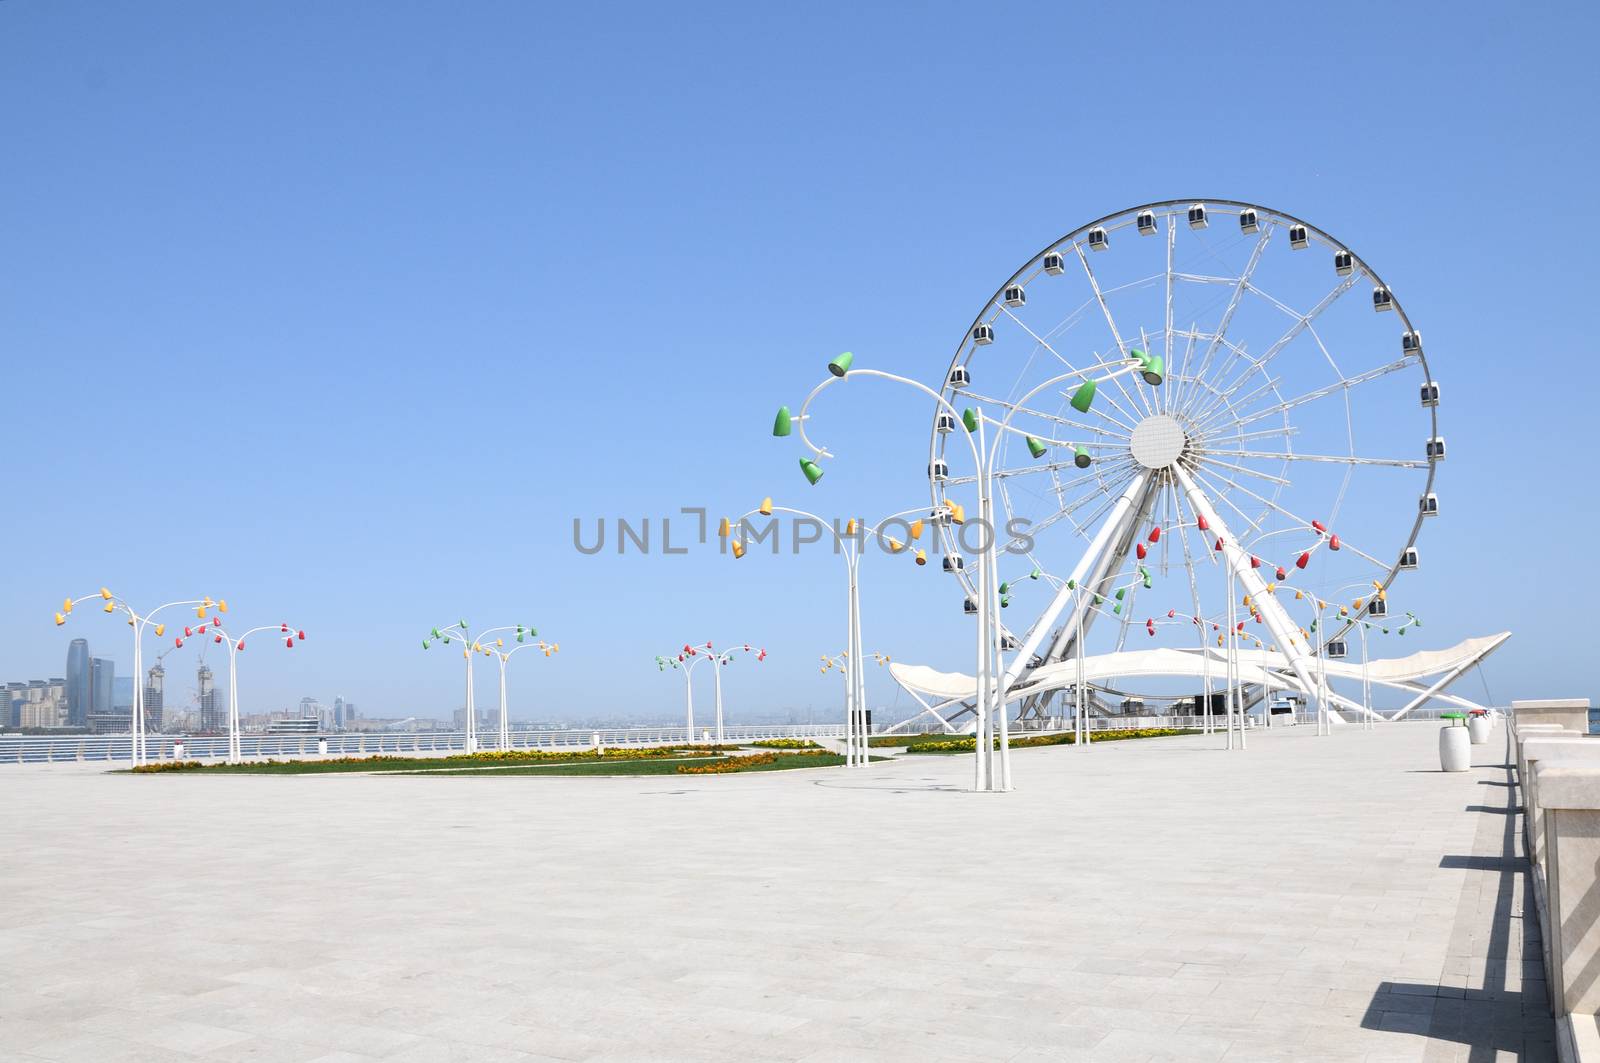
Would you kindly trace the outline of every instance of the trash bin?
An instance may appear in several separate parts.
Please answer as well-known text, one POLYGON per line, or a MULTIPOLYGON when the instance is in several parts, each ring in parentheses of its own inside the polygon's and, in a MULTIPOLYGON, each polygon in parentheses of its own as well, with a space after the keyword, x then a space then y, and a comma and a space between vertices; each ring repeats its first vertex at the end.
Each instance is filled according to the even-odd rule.
POLYGON ((1467 716, 1467 725, 1471 745, 1483 745, 1487 743, 1493 726, 1492 720, 1485 710, 1474 710, 1467 716))
POLYGON ((1465 722, 1465 716, 1460 713, 1445 713, 1440 718, 1448 722, 1439 731, 1439 753, 1441 770, 1445 772, 1465 772, 1471 767, 1470 734, 1465 722))
POLYGON ((318 754, 322 756, 326 756, 328 752, 328 743, 326 738, 319 738, 318 743, 318 754))
POLYGON ((173 760, 183 762, 185 755, 185 744, 181 741, 176 741, 173 746, 173 760))

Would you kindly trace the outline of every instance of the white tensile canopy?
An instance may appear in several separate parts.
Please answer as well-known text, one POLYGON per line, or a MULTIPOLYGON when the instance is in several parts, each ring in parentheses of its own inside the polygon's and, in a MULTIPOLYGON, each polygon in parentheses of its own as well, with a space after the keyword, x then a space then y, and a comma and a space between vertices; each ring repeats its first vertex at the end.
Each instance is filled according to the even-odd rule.
MULTIPOLYGON (((1405 657, 1370 660, 1366 665, 1346 660, 1322 660, 1330 679, 1366 680, 1417 694, 1414 700, 1390 719, 1398 719, 1433 696, 1472 708, 1481 706, 1441 692, 1443 687, 1480 661, 1511 636, 1509 631, 1494 635, 1467 639, 1447 649, 1420 651, 1405 657), (1443 678, 1425 689, 1417 681, 1434 675, 1443 678)), ((1226 653, 1219 648, 1185 650, 1160 648, 1087 656, 1082 663, 1083 682, 1093 684, 1130 678, 1173 677, 1220 680, 1227 671, 1226 653)), ((894 679, 907 691, 942 705, 976 697, 976 680, 971 674, 940 671, 926 666, 895 663, 889 667, 894 679)), ((1240 683, 1269 684, 1280 689, 1300 689, 1300 684, 1280 652, 1254 649, 1237 651, 1237 661, 1240 683)), ((1079 679, 1079 661, 1072 659, 1039 667, 1025 674, 1007 695, 1007 701, 1073 686, 1079 679)), ((1335 695, 1333 700, 1361 712, 1360 706, 1335 695)))

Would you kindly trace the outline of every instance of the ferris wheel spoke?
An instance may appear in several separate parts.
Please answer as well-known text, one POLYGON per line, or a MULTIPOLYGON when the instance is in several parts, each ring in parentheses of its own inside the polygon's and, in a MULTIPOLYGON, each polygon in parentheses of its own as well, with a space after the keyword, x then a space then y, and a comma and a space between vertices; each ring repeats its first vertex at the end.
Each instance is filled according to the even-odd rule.
MULTIPOLYGON (((1362 274, 1352 273, 1328 293, 1309 311, 1302 315, 1254 285, 1250 285, 1250 291, 1276 307, 1285 314, 1294 318, 1294 323, 1271 345, 1251 368, 1259 371, 1272 361, 1291 342, 1329 308, 1361 278, 1362 274)), ((1226 393, 1231 389, 1224 387, 1222 391, 1226 393)), ((1246 369, 1244 376, 1252 370, 1246 369)))
POLYGON ((1227 305, 1220 318, 1212 339, 1203 357, 1201 375, 1210 364, 1219 346, 1223 343, 1234 316, 1240 305, 1274 230, 1274 223, 1270 220, 1263 226, 1244 269, 1236 280, 1230 280, 1234 287, 1227 305))
MULTIPOLYGON (((1169 215, 1167 229, 1165 284, 1164 359, 1169 369, 1173 363, 1172 352, 1174 303, 1174 260, 1176 229, 1169 215)), ((1162 398, 1162 407, 1165 411, 1173 406, 1173 397, 1169 388, 1162 398)), ((1186 351, 1185 366, 1187 366, 1188 356, 1186 351)))
POLYGON ((1008 307, 1002 303, 1000 307, 1001 312, 1021 328, 1038 344, 1055 357, 1070 370, 1077 373, 1087 379, 1086 373, 1080 370, 1044 338, 1039 335, 1008 307))
POLYGON ((1265 452, 1227 448, 1197 448, 1198 453, 1207 458, 1216 455, 1278 461, 1293 461, 1419 469, 1427 468, 1429 462, 1425 460, 1391 459, 1370 458, 1354 456, 1304 454, 1290 451, 1280 452, 1265 452))
MULTIPOLYGON (((1295 524, 1311 529, 1310 520, 1289 510, 1277 502, 1256 493, 1227 477, 1213 471, 1211 475, 1264 505, 1295 524)), ((1386 570, 1389 566, 1358 547, 1341 538, 1341 549, 1349 549, 1354 554, 1371 563, 1381 570, 1386 570)))
MULTIPOLYGON (((1117 348, 1119 358, 1127 358, 1127 350, 1108 304, 1101 290, 1096 277, 1085 256, 1081 247, 1074 241, 1073 248, 1088 281, 1095 299, 1100 307, 1117 348)), ((1130 407, 1135 405, 1134 399, 1128 392, 1121 377, 1115 377, 1114 381, 1119 391, 1127 401, 1130 407)), ((1147 397, 1143 396, 1147 413, 1154 413, 1147 397)))
POLYGON ((1282 487, 1290 485, 1290 481, 1286 479, 1243 466, 1234 465, 1207 455, 1191 464, 1191 467, 1198 466, 1202 459, 1208 468, 1212 466, 1224 468, 1270 482, 1282 487))
MULTIPOLYGON (((1416 359, 1409 356, 1332 383, 1278 403, 1273 406, 1247 413, 1234 423, 1244 425, 1278 413, 1285 413, 1298 407, 1336 393, 1345 392, 1361 384, 1377 379, 1415 364, 1416 359)), ((1248 408, 1249 401, 1263 389, 1257 389, 1236 404, 1240 408, 1248 408)), ((1210 420, 1196 424, 1197 431, 1203 432, 1208 423, 1213 423, 1223 415, 1217 412, 1210 420)))
MULTIPOLYGON (((1259 430, 1252 433, 1235 433, 1226 429, 1222 429, 1203 439, 1215 438, 1230 444, 1234 444, 1261 439, 1298 436, 1301 430, 1288 425, 1267 429, 1259 430)), ((1197 449, 1206 449, 1203 442, 1198 445, 1197 449)))
MULTIPOLYGON (((1180 369, 1166 398, 1165 409, 1169 412, 1176 412, 1181 408, 1183 390, 1193 385, 1193 379, 1190 374, 1190 367, 1194 352, 1196 340, 1193 322, 1187 335, 1180 369)), ((1169 320, 1169 348, 1172 334, 1169 320)))
MULTIPOLYGON (((1079 521, 1073 520, 1073 515, 1087 505, 1098 500, 1103 500, 1107 493, 1114 496, 1123 490, 1132 477, 1128 475, 1110 484, 1104 493, 1088 493, 1072 503, 1065 505, 1036 524, 1032 524, 1027 528, 1028 537, 1034 538, 1055 524, 1066 521, 1079 536, 1087 537, 1088 529, 1094 526, 1094 520, 1079 521)), ((1026 540, 1020 536, 1014 536, 1010 541, 1011 546, 1019 545, 1026 540)))
MULTIPOLYGON (((1180 534, 1179 538, 1182 546, 1195 618, 1203 618, 1205 611, 1200 598, 1196 568, 1188 534, 1180 534)), ((1183 518, 1183 501, 1181 493, 1175 484, 1168 483, 1168 489, 1173 499, 1180 522, 1183 518)), ((1200 644, 1203 649, 1207 642, 1205 629, 1202 622, 1197 624, 1197 631, 1200 644)), ((1217 564, 1214 552, 1208 552, 1206 556, 1211 559, 1213 565, 1217 564)))
MULTIPOLYGON (((1250 532, 1258 536, 1262 534, 1260 524, 1266 515, 1253 519, 1248 515, 1233 501, 1230 493, 1223 491, 1217 491, 1214 484, 1209 481, 1201 469, 1195 467, 1191 474, 1197 482, 1211 489, 1212 494, 1230 507, 1248 526, 1250 532)), ((1240 541, 1244 539, 1241 534, 1240 541)))
MULTIPOLYGON (((1052 462, 994 470, 990 475, 993 480, 1002 481, 1014 478, 1045 473, 1053 473, 1059 470, 1078 468, 1073 460, 1052 462)), ((976 476, 951 477, 945 483, 951 488, 973 485, 978 481, 976 476)), ((1087 472, 1076 479, 1093 479, 1103 474, 1103 470, 1087 472)), ((1090 447, 1110 447, 1114 444, 1085 444, 1086 449, 1090 447)), ((1075 482, 1069 479, 1068 484, 1075 482)))
POLYGON ((1225 419, 1232 414, 1236 419, 1236 423, 1241 423, 1242 411, 1250 409, 1251 405, 1270 392, 1275 393, 1283 381, 1283 377, 1267 377, 1262 383, 1235 401, 1225 401, 1221 408, 1212 413, 1206 420, 1193 422, 1192 429, 1197 435, 1206 435, 1210 429, 1226 423, 1225 419))

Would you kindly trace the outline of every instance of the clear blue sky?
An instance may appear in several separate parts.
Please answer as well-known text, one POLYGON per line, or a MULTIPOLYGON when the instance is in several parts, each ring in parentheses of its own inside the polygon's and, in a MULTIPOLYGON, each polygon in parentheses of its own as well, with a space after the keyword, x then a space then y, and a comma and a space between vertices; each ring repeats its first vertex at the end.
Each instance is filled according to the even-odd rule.
MULTIPOLYGON (((419 647, 432 623, 532 620, 563 645, 558 659, 515 662, 514 713, 533 716, 677 713, 682 686, 650 665, 651 655, 688 640, 758 641, 773 655, 725 672, 734 710, 836 705, 837 679, 816 675, 816 656, 842 642, 840 567, 829 558, 581 557, 570 547, 572 517, 742 511, 768 492, 818 506, 882 511, 921 501, 927 405, 905 396, 837 410, 871 415, 829 437, 850 454, 808 495, 789 447, 767 435, 776 403, 797 401, 839 349, 933 382, 988 293, 1042 245, 1093 217, 1151 199, 1216 196, 1256 201, 1297 214, 1350 241, 1401 292, 1447 391, 1446 515, 1426 528, 1427 574, 1407 585, 1434 645, 1506 627, 1517 633, 1488 669, 1495 698, 1593 693, 1585 612, 1595 596, 1593 475, 1581 471, 1597 403, 1590 315, 1596 207, 1594 5, 1250 5, 731 5, 6 3, 0 5, 0 358, 5 366, 8 514, 0 534, 0 679, 60 674, 72 633, 127 664, 126 629, 90 614, 57 631, 49 617, 60 598, 109 583, 138 603, 203 593, 228 597, 240 622, 292 621, 312 637, 295 655, 250 655, 245 711, 342 694, 372 713, 444 715, 457 703, 461 661, 419 647)), ((866 578, 866 645, 914 661, 969 654, 970 631, 936 573, 886 564, 866 578)))

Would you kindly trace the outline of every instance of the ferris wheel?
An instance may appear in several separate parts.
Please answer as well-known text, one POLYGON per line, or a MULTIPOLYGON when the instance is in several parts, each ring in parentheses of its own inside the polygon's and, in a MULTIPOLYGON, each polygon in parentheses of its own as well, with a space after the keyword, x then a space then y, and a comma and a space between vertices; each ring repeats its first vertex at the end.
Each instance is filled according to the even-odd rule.
MULTIPOLYGON (((982 413, 957 419, 942 406, 934 414, 929 471, 935 513, 960 513, 976 485, 948 441, 976 423, 1006 418, 990 480, 996 501, 1001 566, 1034 580, 1001 582, 1002 648, 1018 652, 1020 669, 1063 660, 1081 634, 1117 651, 1141 645, 1203 648, 1241 592, 1252 640, 1283 654, 1287 669, 1307 677, 1297 659, 1317 652, 1290 588, 1321 603, 1338 595, 1341 626, 1381 619, 1398 572, 1419 568, 1418 532, 1439 509, 1433 478, 1446 449, 1436 423, 1440 390, 1429 371, 1421 337, 1394 292, 1356 251, 1308 222, 1262 206, 1226 200, 1174 200, 1125 210, 1076 229, 1049 244, 996 289, 967 330, 945 375, 942 394, 952 407, 982 413), (1139 370, 1094 382, 1094 369, 1125 361, 1139 370)), ((936 523, 947 562, 974 613, 978 587, 965 560, 982 548, 957 520, 936 523)))

